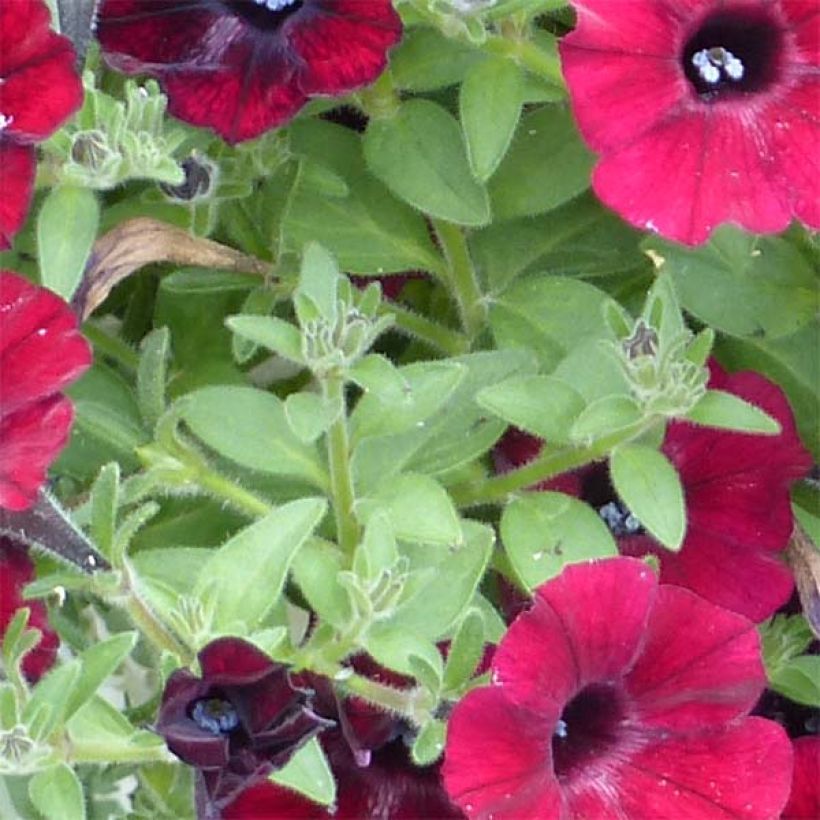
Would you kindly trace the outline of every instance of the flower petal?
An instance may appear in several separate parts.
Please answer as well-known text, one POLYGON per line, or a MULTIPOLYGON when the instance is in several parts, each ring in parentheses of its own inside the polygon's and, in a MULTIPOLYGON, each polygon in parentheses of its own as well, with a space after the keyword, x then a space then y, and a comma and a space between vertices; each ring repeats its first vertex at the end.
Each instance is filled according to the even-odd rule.
POLYGON ((567 566, 559 577, 547 582, 537 589, 534 607, 520 615, 510 628, 498 648, 493 663, 493 680, 503 687, 508 699, 556 719, 564 705, 575 692, 591 682, 606 681, 619 676, 629 667, 640 649, 657 586, 657 576, 642 562, 622 557, 567 566))
POLYGON ((770 820, 778 816, 787 798, 791 779, 792 755, 789 740, 779 724, 759 718, 748 718, 722 730, 713 730, 696 735, 675 736, 638 752, 626 765, 619 784, 623 815, 631 820, 667 818, 678 820, 732 819, 740 817, 770 820))
POLYGON ((766 684, 766 677, 761 660, 760 642, 754 624, 746 618, 713 605, 685 589, 661 585, 647 627, 647 634, 642 653, 624 679, 625 689, 634 700, 641 725, 677 730, 727 722, 750 711, 757 701, 766 684))
POLYGON ((35 169, 35 154, 33 146, 19 145, 0 139, 0 180, 2 180, 2 195, 0 199, 0 251, 11 247, 12 239, 19 231, 25 222, 31 202, 35 169))
POLYGON ((447 743, 442 771, 445 787, 452 798, 469 817, 519 818, 558 817, 560 809, 560 792, 552 770, 551 740, 555 724, 541 715, 510 703, 501 687, 484 687, 469 692, 456 706, 449 722, 447 743))
POLYGON ((792 785, 789 799, 780 820, 816 820, 820 815, 820 736, 806 736, 796 739, 793 744, 794 758, 794 769, 792 785))
POLYGON ((198 654, 203 680, 212 686, 239 686, 254 683, 275 670, 277 666, 268 656, 254 645, 239 638, 221 637, 207 644, 198 654))

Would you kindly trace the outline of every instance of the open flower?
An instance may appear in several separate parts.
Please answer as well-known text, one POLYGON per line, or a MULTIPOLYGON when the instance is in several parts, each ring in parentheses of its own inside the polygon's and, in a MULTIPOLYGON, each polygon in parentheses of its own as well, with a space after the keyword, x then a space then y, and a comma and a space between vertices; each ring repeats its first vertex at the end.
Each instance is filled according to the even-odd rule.
MULTIPOLYGON (((662 450, 680 474, 684 490, 688 523, 682 548, 676 553, 664 548, 648 535, 615 495, 604 463, 593 464, 540 485, 539 489, 555 490, 580 497, 597 509, 615 535, 621 553, 634 556, 655 554, 660 561, 661 581, 686 587, 709 600, 760 622, 788 600, 794 585, 792 574, 778 554, 786 547, 794 525, 789 493, 790 484, 808 471, 812 459, 799 440, 791 410, 781 389, 753 371, 729 375, 712 363, 709 386, 738 396, 776 418, 782 429, 778 435, 764 436, 699 426, 676 420, 668 425, 662 450)), ((539 440, 516 431, 501 441, 496 450, 496 466, 502 471, 534 459, 541 447, 539 440)))
POLYGON ((104 0, 100 13, 98 33, 107 61, 114 67, 129 74, 147 73, 158 78, 169 97, 169 111, 187 123, 211 127, 231 143, 253 138, 290 120, 312 96, 340 96, 373 81, 386 67, 386 50, 399 40, 402 25, 389 0, 152 0, 104 0))
POLYGON ((0 179, 2 183, 2 196, 0 200, 0 250, 10 247, 11 240, 25 220, 31 200, 35 168, 35 144, 47 138, 80 106, 82 99, 82 86, 75 67, 75 53, 69 40, 50 30, 50 13, 44 0, 15 0, 0 4, 0 87, 0 179))
POLYGON ((301 747, 330 723, 311 712, 308 693, 293 686, 287 668, 274 662, 254 645, 240 639, 227 637, 210 642, 198 655, 202 673, 201 679, 186 669, 177 670, 167 680, 155 730, 165 738, 170 750, 182 760, 197 769, 201 779, 197 788, 205 792, 198 799, 218 811, 243 789, 262 780, 271 772, 284 766, 301 747))
POLYGON ((794 772, 790 797, 782 815, 782 820, 816 820, 820 815, 820 736, 803 736, 794 741, 794 772))
POLYGON ((48 623, 46 610, 42 602, 24 600, 21 593, 24 586, 35 578, 35 567, 26 549, 9 539, 0 537, 0 637, 4 634, 8 626, 18 609, 28 607, 30 611, 28 626, 39 630, 42 634, 40 641, 24 658, 22 664, 23 673, 30 681, 35 682, 53 665, 59 644, 59 639, 48 623))
POLYGON ((700 0, 676 3, 665 0, 571 0, 578 13, 578 26, 560 45, 564 73, 581 134, 602 157, 593 174, 593 186, 600 199, 633 224, 689 244, 701 244, 718 224, 731 221, 754 233, 781 231, 794 216, 816 229, 820 227, 820 175, 817 164, 820 141, 820 24, 814 0, 700 0))
POLYGON ((91 349, 78 330, 76 318, 66 303, 54 293, 32 284, 12 272, 0 270, 0 396, 0 507, 17 512, 31 507, 45 479, 46 470, 66 443, 73 418, 71 401, 59 392, 83 373, 91 362, 91 349))
POLYGON ((660 584, 646 564, 628 557, 568 566, 560 576, 537 588, 534 606, 514 622, 494 653, 492 685, 472 690, 454 709, 449 726, 443 773, 446 790, 470 817, 537 818, 609 817, 660 818, 776 817, 786 802, 791 780, 791 746, 784 730, 774 722, 747 716, 766 683, 756 628, 746 618, 719 608, 684 589, 660 584))

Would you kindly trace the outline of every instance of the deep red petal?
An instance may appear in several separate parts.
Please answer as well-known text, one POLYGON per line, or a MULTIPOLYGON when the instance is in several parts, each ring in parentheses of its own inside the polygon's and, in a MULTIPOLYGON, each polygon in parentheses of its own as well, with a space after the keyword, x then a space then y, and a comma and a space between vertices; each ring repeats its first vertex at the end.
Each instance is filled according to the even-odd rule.
MULTIPOLYGON (((22 668, 25 675, 31 682, 36 682, 54 663, 60 640, 48 623, 46 610, 42 602, 34 600, 30 601, 22 599, 22 588, 35 578, 35 567, 25 549, 4 538, 0 538, 0 637, 4 634, 7 627, 18 609, 28 607, 30 611, 28 626, 39 630, 42 634, 40 641, 24 658, 22 668)), ((0 493, 0 505, 3 497, 0 493)))
POLYGON ((447 742, 442 772, 447 792, 469 817, 520 818, 550 818, 559 816, 561 798, 559 788, 552 771, 551 740, 555 725, 554 720, 545 720, 541 715, 513 705, 507 700, 501 687, 486 687, 472 690, 457 704, 449 721, 447 742))
POLYGON ((316 820, 321 817, 331 815, 314 802, 290 790, 266 782, 242 791, 238 797, 223 810, 221 816, 226 820, 316 820))
POLYGON ((507 698, 556 719, 570 696, 588 683, 606 681, 619 677, 630 667, 641 645, 657 586, 657 577, 643 562, 621 557, 567 566, 561 575, 537 588, 534 607, 519 616, 500 643, 493 661, 493 680, 503 687, 507 698))
POLYGON ((388 0, 322 0, 322 12, 291 17, 293 24, 286 26, 290 45, 303 61, 297 76, 299 88, 307 95, 323 94, 338 95, 371 82, 382 72, 386 64, 386 51, 400 39, 402 29, 401 21, 388 0))
POLYGON ((203 679, 212 685, 231 685, 238 686, 255 682, 274 671, 276 666, 270 658, 253 644, 238 638, 222 637, 207 644, 198 654, 203 679))
POLYGON ((10 272, 0 272, 0 309, 3 313, 3 323, 0 329, 0 382, 2 386, 3 400, 0 417, 5 417, 58 391, 78 378, 90 365, 92 358, 91 349, 79 332, 76 317, 67 304, 57 295, 10 272))
POLYGON ((716 729, 696 735, 674 736, 638 752, 625 766, 620 779, 620 799, 623 817, 647 820, 670 818, 677 820, 728 820, 741 817, 770 820, 777 817, 786 801, 791 780, 792 756, 789 740, 781 727, 772 721, 756 718, 748 718, 721 730, 716 729))
POLYGON ((33 146, 19 145, 0 139, 0 182, 2 182, 2 196, 0 196, 0 251, 11 247, 12 239, 22 227, 26 219, 31 202, 36 160, 33 146))
POLYGON ((73 416, 73 408, 69 399, 60 395, 53 395, 0 418, 0 507, 16 511, 27 509, 34 503, 39 490, 45 482, 47 469, 56 458, 67 442, 73 416))
POLYGON ((0 4, 0 40, 3 44, 0 54, 0 76, 5 77, 47 52, 52 36, 50 29, 51 17, 48 7, 43 0, 15 0, 0 4))
POLYGON ((242 71, 232 67, 213 72, 183 71, 168 72, 161 77, 163 86, 169 97, 169 112, 188 123, 212 128, 231 144, 258 136, 265 131, 283 124, 293 117, 308 100, 296 86, 291 67, 282 59, 261 64, 248 66, 242 71))
POLYGON ((724 723, 749 712, 757 701, 766 684, 766 677, 761 658, 760 642, 754 624, 746 618, 715 606, 684 589, 661 585, 652 610, 642 653, 624 680, 625 689, 634 700, 641 725, 677 730, 724 723))
POLYGON ((783 811, 781 820, 816 820, 820 815, 820 736, 806 736, 796 739, 793 744, 794 758, 794 773, 789 800, 783 811))
POLYGON ((43 53, 6 75, 4 81, 0 86, 0 113, 12 120, 2 132, 3 136, 24 142, 41 141, 49 136, 81 105, 83 94, 82 84, 75 68, 75 54, 70 42, 64 37, 51 33, 44 45, 43 53))

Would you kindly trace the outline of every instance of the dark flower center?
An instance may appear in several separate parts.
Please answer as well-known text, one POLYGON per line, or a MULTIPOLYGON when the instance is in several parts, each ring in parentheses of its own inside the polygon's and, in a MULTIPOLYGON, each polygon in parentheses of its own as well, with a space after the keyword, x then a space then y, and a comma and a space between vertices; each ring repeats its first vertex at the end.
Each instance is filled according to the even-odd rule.
POLYGON ((685 45, 682 56, 685 75, 702 99, 711 100, 739 93, 752 93, 766 89, 776 78, 782 37, 778 25, 762 10, 746 9, 717 13, 707 18, 685 45))
POLYGON ((619 537, 643 534, 645 531, 640 521, 619 498, 615 492, 610 481, 607 468, 604 464, 596 464, 588 471, 583 480, 581 491, 581 497, 596 510, 614 536, 619 537))
POLYGON ((586 687, 567 704, 556 726, 552 741, 554 772, 559 779, 571 776, 595 759, 609 752, 615 745, 622 733, 618 729, 625 715, 621 697, 616 687, 610 684, 592 684, 586 687))
POLYGON ((278 29, 286 19, 303 5, 304 0, 219 0, 220 5, 228 11, 245 20, 248 24, 257 29, 270 32, 278 29))
POLYGON ((234 706, 228 701, 219 697, 208 697, 195 702, 191 710, 191 718, 199 728, 210 732, 216 735, 224 735, 230 733, 239 726, 239 716, 234 706))

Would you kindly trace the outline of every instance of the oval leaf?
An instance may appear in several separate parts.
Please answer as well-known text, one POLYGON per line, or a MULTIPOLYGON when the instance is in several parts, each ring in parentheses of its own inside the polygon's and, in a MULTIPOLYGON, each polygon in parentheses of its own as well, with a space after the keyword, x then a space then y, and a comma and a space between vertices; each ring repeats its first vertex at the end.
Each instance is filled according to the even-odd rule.
POLYGON ((58 818, 62 820, 85 820, 86 815, 82 787, 73 770, 67 764, 61 763, 56 766, 39 772, 29 781, 29 796, 36 809, 46 818, 58 818))
POLYGON ((781 431, 780 423, 762 410, 733 394, 718 390, 708 390, 684 418, 697 424, 751 433, 778 435, 781 431))

